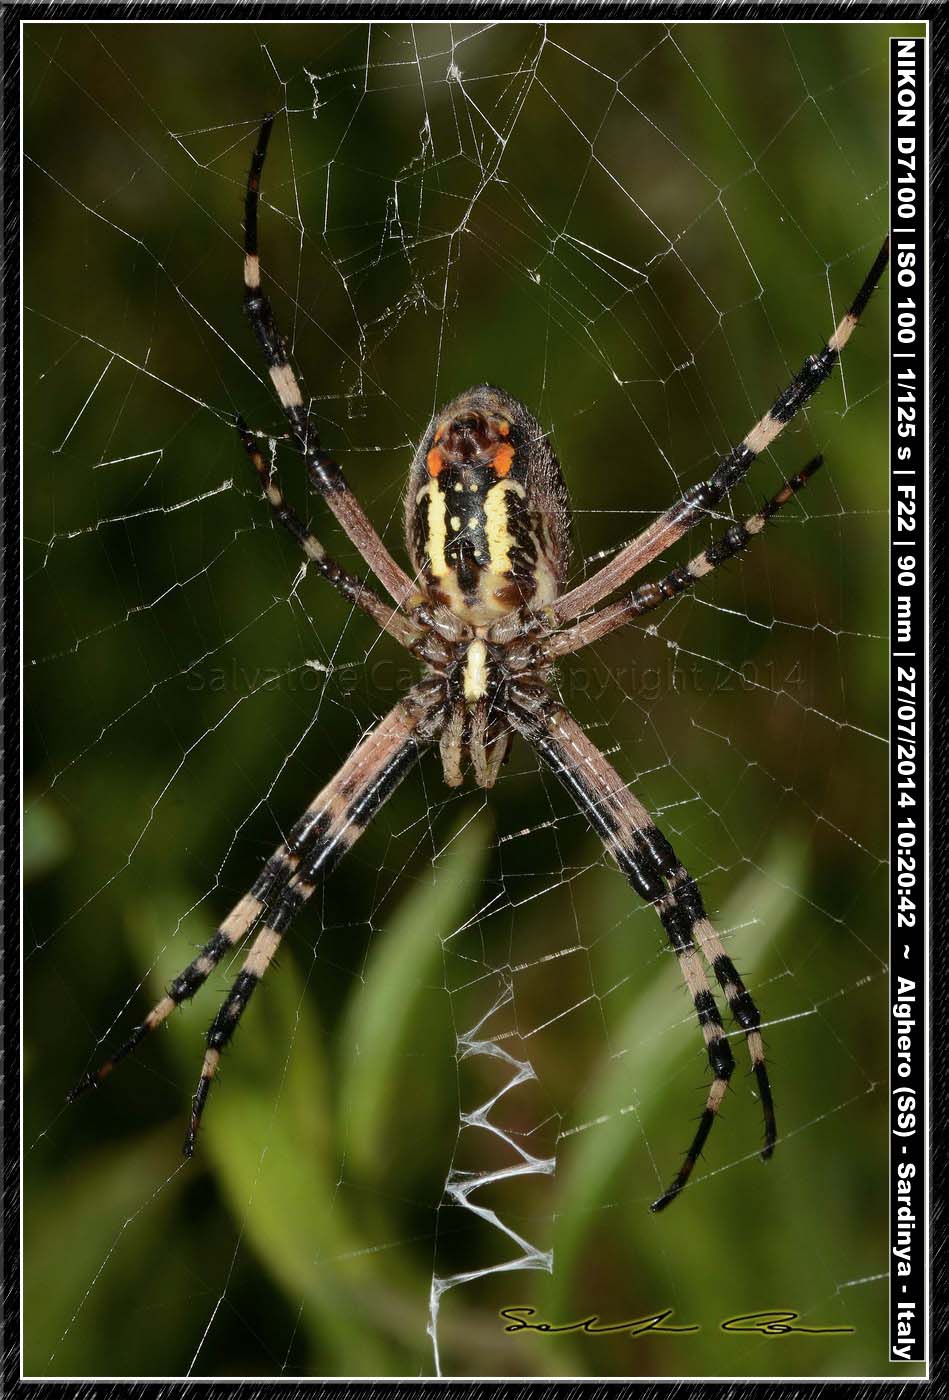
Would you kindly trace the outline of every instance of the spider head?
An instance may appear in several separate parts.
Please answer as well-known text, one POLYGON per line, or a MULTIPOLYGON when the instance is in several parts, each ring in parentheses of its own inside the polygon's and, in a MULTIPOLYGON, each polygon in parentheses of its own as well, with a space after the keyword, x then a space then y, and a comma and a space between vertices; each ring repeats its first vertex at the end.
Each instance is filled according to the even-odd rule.
POLYGON ((515 456, 515 448, 511 441, 511 422, 501 414, 493 414, 469 407, 449 417, 443 417, 434 431, 431 448, 426 452, 426 466, 430 477, 437 478, 447 469, 455 469, 465 481, 469 490, 476 480, 480 488, 486 490, 498 479, 508 476, 515 456))
POLYGON ((563 582, 569 551, 569 504, 559 467, 540 424, 521 403, 493 386, 480 385, 466 391, 435 416, 419 446, 411 469, 406 504, 406 538, 414 567, 426 585, 431 598, 446 605, 464 621, 479 628, 523 606, 537 611, 555 598, 563 582))

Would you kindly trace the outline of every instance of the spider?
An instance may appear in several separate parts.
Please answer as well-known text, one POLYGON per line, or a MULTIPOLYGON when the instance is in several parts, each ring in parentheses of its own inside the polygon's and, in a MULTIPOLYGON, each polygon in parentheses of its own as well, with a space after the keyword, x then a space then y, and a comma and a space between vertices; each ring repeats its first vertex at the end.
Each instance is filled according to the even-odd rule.
POLYGON ((762 1159, 771 1157, 777 1138, 774 1104, 765 1061, 760 1014, 708 917, 697 885, 647 811, 549 688, 556 662, 674 599, 745 548, 822 465, 818 455, 745 521, 731 524, 707 549, 611 602, 604 601, 715 511, 830 374, 888 263, 886 240, 853 301, 831 336, 706 480, 694 485, 590 577, 567 591, 571 515, 567 489, 544 429, 524 405, 500 389, 483 383, 464 391, 431 419, 410 467, 405 503, 405 533, 411 576, 392 557, 348 486, 340 466, 323 447, 261 281, 258 248, 259 185, 275 117, 265 115, 247 176, 244 223, 244 306, 308 477, 392 602, 336 562, 289 504, 243 418, 235 423, 275 519, 292 535, 314 570, 422 663, 424 677, 367 733, 267 861, 257 879, 145 1018, 99 1068, 83 1076, 68 1100, 97 1085, 181 1004, 195 995, 224 956, 254 934, 239 972, 211 1026, 183 1150, 190 1157, 221 1056, 295 916, 352 846, 428 745, 438 743, 445 782, 461 785, 466 762, 480 788, 493 787, 514 735, 522 736, 562 782, 636 893, 655 909, 685 981, 705 1043, 713 1080, 693 1139, 673 1180, 650 1208, 661 1211, 682 1191, 702 1150, 732 1078, 735 1060, 709 980, 709 970, 746 1042, 765 1121, 762 1159))

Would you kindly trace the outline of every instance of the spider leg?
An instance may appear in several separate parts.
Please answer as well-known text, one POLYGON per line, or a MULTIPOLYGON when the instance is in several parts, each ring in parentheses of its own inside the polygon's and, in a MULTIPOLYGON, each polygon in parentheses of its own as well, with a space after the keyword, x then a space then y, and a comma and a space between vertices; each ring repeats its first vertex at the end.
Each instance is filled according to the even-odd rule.
POLYGON ((366 612, 382 630, 390 634, 408 649, 423 636, 423 630, 386 602, 329 555, 317 537, 311 532, 286 500, 273 469, 266 463, 255 439, 242 418, 238 418, 237 426, 243 445, 260 481, 263 493, 270 506, 274 519, 284 527, 296 541, 308 560, 350 603, 366 612))
POLYGON ((440 754, 444 780, 449 787, 459 787, 463 782, 462 762, 464 755, 464 735, 466 719, 465 705, 459 700, 455 700, 450 705, 440 737, 440 754))
POLYGON ((660 580, 642 584, 625 597, 603 608, 550 638, 546 644, 547 653, 552 658, 572 653, 601 639, 619 627, 660 607, 669 600, 693 587, 716 568, 742 552, 789 500, 804 487, 824 461, 818 455, 790 480, 755 513, 740 524, 734 524, 706 549, 682 566, 677 566, 660 580))
POLYGON ((344 531, 398 606, 412 606, 421 601, 421 591, 394 560, 351 491, 337 462, 322 449, 318 429, 306 411, 300 386, 284 340, 277 327, 270 299, 261 289, 258 237, 259 185, 275 115, 267 114, 261 126, 247 179, 244 226, 244 308, 264 354, 271 380, 315 489, 324 498, 344 531))
POLYGON ((468 744, 472 767, 478 786, 486 790, 494 786, 508 752, 511 734, 509 730, 503 729, 498 733, 492 734, 492 718, 491 705, 487 699, 482 698, 475 705, 471 714, 468 744))
MULTIPOLYGON (((232 1034, 242 1010, 298 907, 347 852, 417 757, 421 744, 431 736, 439 714, 437 690, 422 684, 415 689, 363 738, 329 784, 324 787, 265 865, 250 891, 237 904, 196 958, 172 980, 167 992, 129 1036, 96 1071, 86 1074, 67 1096, 70 1103, 87 1090, 98 1086, 178 1005, 194 996, 226 953, 264 920, 242 969, 209 1034, 207 1050, 221 1052, 232 1034)), ((202 1105, 210 1086, 202 1087, 202 1105)))
POLYGON ((673 1181, 651 1207, 654 1212, 664 1209, 683 1189, 704 1146, 728 1088, 734 1068, 733 1056, 700 954, 705 953, 724 992, 732 1016, 744 1032, 762 1103, 765 1127, 764 1160, 771 1156, 776 1139, 774 1110, 760 1030, 760 1014, 709 922, 698 887, 650 816, 577 723, 543 688, 512 685, 509 692, 512 725, 522 733, 569 791, 633 888, 656 909, 690 994, 704 1038, 713 1078, 695 1136, 673 1181))
POLYGON ((753 462, 774 440, 828 378, 885 269, 890 252, 887 238, 851 305, 822 349, 815 355, 809 356, 789 386, 779 395, 768 412, 720 462, 710 479, 689 489, 674 507, 662 514, 591 577, 562 596, 551 606, 558 621, 568 622, 604 599, 704 519, 745 476, 753 462))
POLYGON ((275 863, 281 860, 282 847, 276 851, 249 892, 239 901, 200 952, 171 982, 165 995, 158 1001, 145 1018, 96 1070, 86 1073, 67 1094, 67 1102, 71 1103, 87 1091, 100 1085, 112 1072, 118 1063, 134 1052, 145 1037, 163 1023, 175 1008, 195 995, 223 956, 247 934, 259 918, 267 890, 268 874, 275 863))
POLYGON ((319 834, 309 840, 306 853, 299 856, 292 876, 268 902, 263 921, 240 970, 208 1031, 206 1052, 192 1104, 191 1120, 183 1149, 185 1156, 192 1156, 201 1118, 222 1056, 257 985, 268 968, 296 914, 360 836, 419 756, 421 741, 433 735, 432 719, 437 715, 438 704, 422 704, 414 718, 404 701, 364 739, 317 800, 319 834))

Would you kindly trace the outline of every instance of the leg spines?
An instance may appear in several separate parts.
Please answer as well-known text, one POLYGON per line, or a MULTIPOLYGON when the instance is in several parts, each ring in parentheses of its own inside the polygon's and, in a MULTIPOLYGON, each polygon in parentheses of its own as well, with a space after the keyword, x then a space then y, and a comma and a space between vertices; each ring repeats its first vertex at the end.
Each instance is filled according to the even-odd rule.
POLYGON ((655 907, 689 992, 704 1039, 713 1078, 697 1131, 677 1174, 667 1190, 652 1205, 654 1212, 664 1209, 683 1189, 703 1148, 734 1073, 734 1057, 706 971, 703 956, 721 985, 732 1015, 745 1032, 758 1085, 765 1125, 764 1157, 770 1156, 776 1137, 773 1101, 764 1063, 759 1014, 709 922, 698 885, 680 863, 672 847, 637 800, 571 717, 553 702, 522 713, 515 707, 511 718, 574 797, 633 887, 655 907))
POLYGON ((594 606, 623 585, 707 515, 745 476, 754 460, 765 451, 826 380, 883 273, 888 260, 888 239, 883 245, 850 308, 827 343, 805 361, 795 380, 780 394, 767 414, 728 452, 707 481, 687 490, 677 504, 660 516, 591 577, 558 598, 553 608, 560 622, 568 622, 594 606))
POLYGON ((219 1051, 209 1050, 206 1054, 198 1084, 192 1099, 192 1109, 189 1127, 182 1149, 183 1154, 187 1159, 193 1155, 201 1119, 210 1091, 211 1086, 220 1058, 219 1051))
POLYGON ((766 434, 768 420, 777 427, 778 432, 790 421, 829 377, 839 358, 839 351, 826 344, 818 354, 809 356, 803 364, 794 381, 774 402, 763 424, 762 431, 766 434))
POLYGON ((694 1138, 673 1181, 663 1194, 650 1205, 651 1212, 659 1213, 669 1205, 684 1188, 701 1153, 717 1116, 721 1102, 727 1089, 727 1080, 716 1080, 711 1087, 708 1101, 699 1121, 699 1125, 694 1138))
POLYGON ((879 282, 887 265, 889 257, 889 236, 884 241, 866 278, 849 308, 848 315, 854 323, 860 318, 879 282))
POLYGON ((250 896, 262 905, 276 888, 291 877, 298 863, 298 858, 287 844, 283 844, 269 859, 251 887, 250 896))
POLYGON ((90 1089, 97 1088, 121 1060, 133 1052, 149 1032, 151 1028, 147 1020, 135 1027, 125 1042, 116 1049, 109 1058, 100 1065, 97 1070, 86 1073, 68 1092, 66 1098, 67 1103, 71 1104, 90 1089))
MULTIPOLYGON (((750 435, 741 442, 735 445, 718 466, 707 483, 700 484, 701 494, 693 488, 696 514, 695 519, 701 519, 712 508, 719 503, 728 492, 743 479, 759 453, 749 440, 750 435)), ((694 498, 687 492, 683 500, 694 498)))
POLYGON ((337 800, 339 789, 347 785, 346 769, 336 776, 333 796, 322 795, 328 808, 311 827, 311 846, 300 858, 292 875, 280 889, 275 890, 267 906, 266 921, 259 930, 241 970, 209 1030, 207 1040, 208 1049, 193 1102, 192 1116, 183 1151, 187 1157, 193 1154, 205 1104, 223 1052, 229 1044, 254 991, 270 965, 289 926, 316 888, 317 877, 324 879, 350 849, 419 752, 414 738, 410 738, 388 755, 365 794, 360 808, 363 820, 358 825, 350 816, 353 804, 343 808, 337 800))
POLYGON ((765 1063, 762 1059, 755 1063, 753 1067, 756 1079, 765 1122, 765 1141, 760 1155, 763 1160, 767 1160, 772 1156, 777 1139, 776 1120, 772 1093, 765 1063))
POLYGON ((282 936, 289 927, 307 897, 302 894, 297 881, 291 881, 277 896, 268 915, 268 927, 276 933, 282 936))
POLYGON ((194 995, 224 955, 257 925, 261 924, 242 967, 208 1033, 206 1054, 192 1107, 191 1123, 185 1145, 186 1156, 192 1153, 200 1120, 219 1061, 255 988, 277 951, 283 934, 300 907, 313 893, 317 875, 323 877, 352 845, 420 751, 416 732, 433 713, 436 700, 422 691, 411 692, 406 703, 397 706, 356 748, 334 780, 324 788, 290 835, 294 849, 285 843, 270 857, 251 889, 236 905, 191 963, 172 982, 167 993, 129 1037, 96 1072, 87 1073, 67 1096, 70 1102, 102 1081, 178 1004, 194 995), (364 797, 343 801, 339 791, 348 787, 354 794, 364 787, 364 797), (358 807, 359 821, 352 819, 358 807))
POLYGON ((765 1128, 765 1145, 761 1156, 766 1160, 771 1156, 777 1139, 777 1134, 773 1098, 765 1060, 763 1043, 760 1031, 761 1023, 760 1012, 738 973, 733 961, 725 951, 718 934, 706 917, 696 922, 695 931, 700 947, 708 960, 725 997, 731 1016, 744 1032, 751 1065, 757 1081, 765 1128))
POLYGON ((701 990, 694 995, 693 1002, 700 1025, 704 1026, 710 1021, 721 1026, 721 1018, 710 988, 701 990))
POLYGON ((224 922, 193 960, 172 981, 165 996, 158 1001, 145 1019, 97 1070, 86 1074, 67 1095, 67 1102, 72 1102, 82 1094, 102 1082, 120 1061, 134 1052, 145 1037, 166 1019, 174 1009, 196 994, 221 959, 252 926, 261 911, 260 900, 247 894, 234 908, 224 922))
POLYGON ((654 611, 669 599, 692 587, 708 574, 744 550, 765 525, 806 484, 824 462, 819 454, 810 461, 753 515, 729 527, 721 537, 683 566, 676 566, 665 578, 638 586, 626 597, 606 606, 589 618, 554 635, 547 643, 547 652, 552 657, 572 653, 602 638, 621 625, 654 611))
POLYGON ((264 355, 273 386, 304 461, 312 484, 325 497, 342 528, 399 607, 421 601, 417 587, 394 560, 349 489, 337 462, 322 449, 318 428, 307 412, 298 380, 290 360, 288 348, 278 328, 270 299, 261 291, 258 240, 259 185, 274 119, 269 114, 263 122, 248 174, 245 199, 244 307, 264 355))
POLYGON ((280 944, 281 934, 270 925, 265 925, 258 933, 242 967, 208 1031, 206 1041, 207 1047, 197 1087, 193 1096, 191 1118, 182 1151, 187 1158, 193 1156, 202 1117, 223 1052, 234 1035, 239 1021, 254 991, 280 944))
POLYGON ((208 1033, 207 1043, 209 1048, 220 1052, 228 1045, 237 1023, 259 981, 258 976, 247 970, 245 965, 235 980, 227 997, 218 1012, 208 1033))
POLYGON ((244 220, 245 254, 256 257, 258 251, 257 218, 260 179, 275 118, 273 113, 268 112, 264 117, 258 136, 248 176, 245 197, 245 216, 244 220))
POLYGON ((746 1030, 756 1030, 760 1025, 760 1014, 738 973, 730 957, 723 954, 714 958, 712 962, 713 970, 727 998, 731 1013, 739 1025, 746 1030))
MULTIPOLYGON (((273 517, 294 539, 305 556, 324 578, 349 602, 365 611, 380 628, 396 638, 404 647, 411 648, 418 640, 422 631, 402 613, 387 603, 328 554, 322 543, 308 527, 285 498, 275 472, 265 460, 254 437, 242 418, 238 417, 237 426, 244 448, 252 464, 273 517)), ((303 446, 308 461, 313 454, 302 441, 307 432, 307 421, 301 405, 299 409, 284 404, 298 440, 303 446)), ((327 468, 317 486, 322 495, 330 489, 331 485, 327 468)))

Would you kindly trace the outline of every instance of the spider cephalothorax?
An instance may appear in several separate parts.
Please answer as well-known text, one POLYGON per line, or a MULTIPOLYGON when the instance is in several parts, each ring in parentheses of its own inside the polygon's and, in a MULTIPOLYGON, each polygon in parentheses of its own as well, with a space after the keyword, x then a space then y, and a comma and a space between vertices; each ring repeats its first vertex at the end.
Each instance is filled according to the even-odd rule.
POLYGON ((661 1210, 682 1190, 705 1143, 734 1071, 734 1060, 710 980, 714 979, 748 1050, 764 1116, 763 1158, 774 1149, 776 1127, 758 1011, 706 913, 698 886, 638 799, 548 686, 555 662, 666 603, 744 549, 820 467, 815 457, 745 521, 733 521, 713 543, 660 577, 606 601, 699 523, 728 512, 728 495, 831 373, 888 261, 886 241, 852 303, 818 354, 807 357, 795 379, 703 482, 694 486, 589 577, 568 589, 570 509, 561 471, 541 425, 522 404, 497 388, 479 384, 452 401, 430 423, 411 465, 406 496, 406 538, 412 577, 392 557, 345 481, 340 465, 322 446, 261 280, 257 241, 259 185, 274 117, 266 117, 248 174, 245 210, 245 308, 309 479, 392 601, 388 601, 333 559, 288 503, 254 436, 241 419, 237 425, 275 519, 290 532, 314 569, 421 662, 426 675, 365 736, 274 852, 250 889, 138 1027, 99 1069, 86 1074, 69 1097, 97 1084, 182 1002, 193 996, 222 959, 247 939, 245 960, 209 1031, 184 1152, 189 1156, 220 1057, 296 913, 353 844, 426 746, 438 741, 446 782, 460 784, 466 759, 479 786, 491 787, 515 733, 527 741, 566 787, 635 891, 655 909, 690 995, 713 1075, 704 1110, 680 1170, 652 1207, 661 1210))
POLYGON ((438 683, 433 691, 440 715, 439 744, 445 781, 450 786, 461 785, 467 761, 477 786, 493 787, 508 751, 512 732, 509 717, 512 701, 532 690, 543 689, 553 667, 544 642, 545 628, 539 619, 521 609, 510 611, 491 625, 477 626, 462 621, 439 600, 432 606, 420 605, 412 615, 426 630, 412 649, 438 683))

